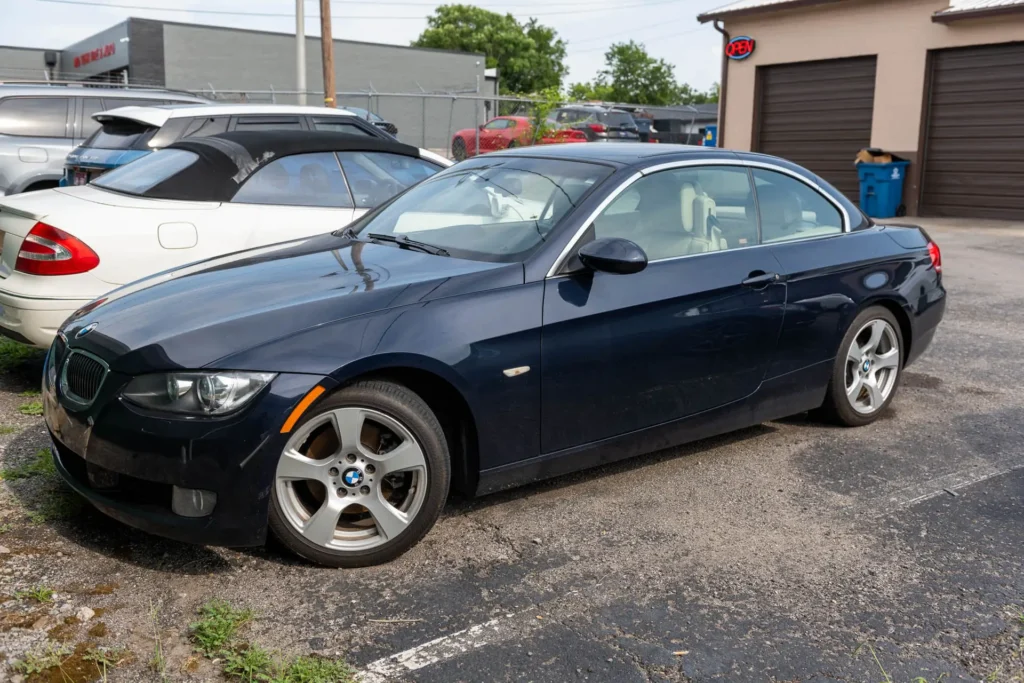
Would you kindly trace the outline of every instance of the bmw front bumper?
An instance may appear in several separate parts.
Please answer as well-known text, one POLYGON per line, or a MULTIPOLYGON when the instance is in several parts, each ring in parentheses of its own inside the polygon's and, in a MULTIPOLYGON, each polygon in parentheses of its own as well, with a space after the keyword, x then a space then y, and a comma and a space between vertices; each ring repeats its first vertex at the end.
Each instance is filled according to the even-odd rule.
POLYGON ((58 472, 69 486, 105 514, 128 525, 153 534, 192 544, 235 546, 261 545, 265 542, 270 495, 279 453, 289 435, 279 433, 286 416, 311 388, 326 378, 317 375, 281 374, 253 402, 238 414, 219 419, 170 417, 143 410, 122 401, 118 393, 131 377, 109 371, 92 405, 79 411, 68 406, 58 390, 44 381, 44 418, 53 443, 53 457, 58 472), (213 493, 217 502, 205 516, 182 516, 171 508, 175 488, 213 493))

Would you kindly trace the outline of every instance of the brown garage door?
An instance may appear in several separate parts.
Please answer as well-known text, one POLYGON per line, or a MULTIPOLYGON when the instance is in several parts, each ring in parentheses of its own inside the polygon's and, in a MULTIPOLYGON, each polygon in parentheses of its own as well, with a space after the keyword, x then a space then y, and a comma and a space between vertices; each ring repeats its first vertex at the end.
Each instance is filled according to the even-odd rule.
POLYGON ((932 54, 928 108, 926 113, 921 205, 921 214, 928 215, 1013 219, 1024 220, 1024 67, 1024 42, 938 51, 932 54))
POLYGON ((859 150, 870 145, 875 84, 876 57, 867 57, 758 67, 758 110, 756 116, 754 150, 782 157, 808 168, 834 185, 856 203, 859 197, 859 183, 853 160, 859 150))

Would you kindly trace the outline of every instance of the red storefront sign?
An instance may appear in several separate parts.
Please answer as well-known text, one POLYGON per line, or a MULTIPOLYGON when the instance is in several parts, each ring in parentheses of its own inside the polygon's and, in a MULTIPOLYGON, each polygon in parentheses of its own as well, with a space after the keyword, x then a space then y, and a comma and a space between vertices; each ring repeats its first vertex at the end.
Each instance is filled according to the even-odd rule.
POLYGON ((77 69, 89 64, 114 55, 116 52, 116 43, 108 43, 108 44, 75 56, 73 60, 73 66, 77 69))

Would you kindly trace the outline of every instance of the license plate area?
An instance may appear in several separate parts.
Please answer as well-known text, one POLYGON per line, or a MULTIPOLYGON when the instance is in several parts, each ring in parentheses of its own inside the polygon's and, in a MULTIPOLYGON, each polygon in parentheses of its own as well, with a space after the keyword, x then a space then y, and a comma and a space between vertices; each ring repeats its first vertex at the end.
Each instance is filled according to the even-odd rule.
POLYGON ((85 171, 79 170, 75 170, 73 173, 73 185, 86 185, 89 181, 89 173, 85 171))

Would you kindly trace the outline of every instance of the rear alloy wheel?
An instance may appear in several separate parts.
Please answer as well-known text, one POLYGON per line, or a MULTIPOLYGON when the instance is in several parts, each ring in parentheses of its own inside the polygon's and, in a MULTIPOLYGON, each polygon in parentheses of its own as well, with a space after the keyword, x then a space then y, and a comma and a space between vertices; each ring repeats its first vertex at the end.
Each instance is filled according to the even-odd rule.
POLYGON ((461 161, 465 159, 467 154, 465 141, 461 138, 456 138, 452 144, 452 156, 457 161, 461 161))
POLYGON ((903 340, 899 325, 892 313, 883 307, 871 307, 857 316, 844 338, 837 357, 824 408, 828 416, 839 423, 848 426, 861 426, 873 422, 893 399, 899 384, 904 359, 903 340))
POLYGON ((427 533, 441 513, 448 491, 450 465, 445 437, 434 415, 420 397, 403 386, 389 382, 374 381, 355 384, 328 398, 300 423, 288 441, 279 460, 271 499, 270 530, 287 548, 312 561, 333 567, 360 567, 386 562, 404 553, 427 533))

